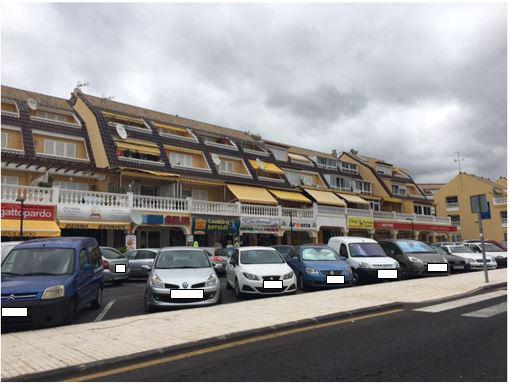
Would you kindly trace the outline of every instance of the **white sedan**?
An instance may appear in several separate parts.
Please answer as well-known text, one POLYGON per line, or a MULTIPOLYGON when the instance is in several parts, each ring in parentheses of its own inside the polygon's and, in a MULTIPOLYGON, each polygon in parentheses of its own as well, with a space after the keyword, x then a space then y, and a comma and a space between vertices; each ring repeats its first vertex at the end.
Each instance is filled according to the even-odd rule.
MULTIPOLYGON (((469 263, 471 270, 480 270, 484 268, 483 263, 482 254, 477 253, 472 250, 467 246, 463 245, 446 245, 442 247, 447 253, 464 258, 467 263, 469 263)), ((495 259, 486 252, 487 269, 497 269, 497 263, 495 259)))
POLYGON ((246 294, 269 295, 291 293, 296 292, 297 286, 296 278, 292 269, 275 249, 270 247, 239 247, 232 256, 226 267, 227 285, 235 290, 237 298, 243 298, 246 294))

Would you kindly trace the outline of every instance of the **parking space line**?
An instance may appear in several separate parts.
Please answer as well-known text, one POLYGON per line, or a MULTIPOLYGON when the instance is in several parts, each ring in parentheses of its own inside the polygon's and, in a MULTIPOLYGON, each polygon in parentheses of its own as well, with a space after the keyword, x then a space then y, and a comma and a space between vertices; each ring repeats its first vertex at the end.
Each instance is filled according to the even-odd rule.
POLYGON ((116 301, 116 299, 114 299, 108 303, 103 309, 99 315, 94 319, 94 322, 97 322, 102 320, 109 310, 113 305, 116 301))
POLYGON ((418 311, 431 313, 435 313, 444 311, 456 308, 473 304, 483 301, 502 296, 506 295, 506 290, 497 290, 499 291, 490 292, 485 294, 477 295, 469 297, 463 299, 455 300, 439 304, 429 306, 421 308, 414 309, 414 311, 418 311))
POLYGON ((493 306, 488 307, 478 310, 461 315, 467 317, 488 318, 498 314, 503 313, 507 311, 507 304, 508 303, 504 302, 493 306))

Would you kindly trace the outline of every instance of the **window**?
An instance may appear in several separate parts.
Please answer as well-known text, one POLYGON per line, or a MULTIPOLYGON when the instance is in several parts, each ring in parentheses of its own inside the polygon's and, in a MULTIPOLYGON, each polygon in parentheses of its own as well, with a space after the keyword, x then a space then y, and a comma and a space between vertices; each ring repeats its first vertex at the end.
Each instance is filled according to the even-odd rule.
POLYGON ((461 221, 460 220, 460 216, 458 215, 452 215, 450 216, 451 220, 451 225, 456 226, 460 226, 461 221))
POLYGON ((362 193, 371 194, 371 183, 358 180, 355 180, 355 191, 358 192, 362 193))
POLYGON ((285 149, 272 147, 268 147, 268 150, 273 153, 274 157, 279 161, 284 161, 285 163, 288 159, 287 150, 285 149))
POLYGON ((452 242, 460 242, 462 241, 462 237, 461 234, 453 234, 452 237, 452 242))
POLYGON ((14 116, 19 117, 19 113, 16 102, 10 101, 2 101, 1 104, 1 113, 14 116))
POLYGON ((88 247, 88 249, 91 259, 91 263, 94 269, 100 267, 101 263, 102 254, 100 249, 98 245, 93 245, 88 247))
POLYGON ((378 174, 391 176, 392 175, 392 171, 391 167, 381 166, 382 165, 377 165, 375 168, 375 169, 378 174))
POLYGON ((341 162, 341 170, 344 172, 355 174, 359 173, 358 172, 357 168, 357 164, 345 162, 341 162))
MULTIPOLYGON (((198 141, 195 135, 191 131, 186 128, 167 125, 165 124, 153 123, 154 126, 158 131, 161 136, 165 136, 169 137, 182 139, 196 142, 198 141)), ((143 127, 140 128, 143 129, 143 127)))
POLYGON ((344 257, 348 257, 348 253, 347 248, 345 244, 341 244, 340 247, 340 253, 339 251, 340 256, 344 257))
POLYGON ((189 167, 193 167, 193 156, 189 154, 171 152, 170 155, 170 161, 172 165, 172 166, 189 167))
POLYGON ((208 192, 207 190, 193 189, 192 189, 191 193, 191 197, 195 200, 208 201, 208 192))
POLYGON ((395 184, 393 184, 392 187, 392 192, 394 195, 405 196, 407 195, 407 193, 406 189, 399 185, 395 184))
POLYGON ((75 116, 71 114, 61 113, 49 111, 39 109, 31 116, 39 119, 46 120, 52 122, 62 123, 66 124, 79 125, 79 123, 75 116))
POLYGON ((414 213, 420 215, 430 215, 432 214, 432 210, 431 207, 427 206, 418 205, 414 205, 414 213))
POLYGON ((79 258, 80 264, 80 270, 83 269, 84 266, 88 264, 88 258, 87 253, 85 249, 82 249, 80 252, 79 258))
POLYGON ((446 203, 449 204, 453 204, 453 203, 457 204, 458 202, 458 197, 456 196, 448 196, 450 197, 446 197, 446 203))
POLYGON ((1 179, 2 186, 4 184, 15 185, 19 185, 19 177, 15 176, 3 176, 2 174, 1 179))
POLYGON ((44 139, 44 154, 54 156, 61 157, 76 158, 76 143, 67 143, 48 139, 44 139))
POLYGON ((333 159, 327 158, 317 157, 317 164, 319 167, 336 170, 337 168, 337 161, 333 159))
POLYGON ((230 149, 236 150, 237 148, 236 144, 230 139, 227 137, 221 137, 203 136, 203 140, 206 145, 215 146, 230 149))
POLYGON ((315 185, 314 184, 314 179, 312 175, 306 174, 302 174, 301 176, 302 184, 309 186, 315 185))
POLYGON ((285 170, 285 175, 291 185, 300 185, 301 183, 301 181, 300 172, 296 171, 285 170))
POLYGON ((220 165, 220 171, 222 172, 229 173, 233 173, 234 171, 234 165, 233 161, 222 159, 220 165))
POLYGON ((376 211, 380 211, 380 202, 376 201, 370 201, 369 204, 370 204, 371 210, 376 211))
POLYGON ((8 148, 8 133, 6 132, 1 132, 1 149, 5 149, 8 148))

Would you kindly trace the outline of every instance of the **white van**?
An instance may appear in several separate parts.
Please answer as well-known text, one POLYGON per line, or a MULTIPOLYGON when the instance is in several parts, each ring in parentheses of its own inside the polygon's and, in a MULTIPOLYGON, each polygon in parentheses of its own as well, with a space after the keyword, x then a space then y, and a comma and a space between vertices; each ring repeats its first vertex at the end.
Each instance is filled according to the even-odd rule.
POLYGON ((350 265, 354 273, 359 280, 374 279, 397 279, 400 275, 400 266, 397 261, 387 256, 381 246, 374 239, 359 237, 331 237, 328 242, 328 246, 334 249, 340 256, 347 257, 347 261, 350 265))

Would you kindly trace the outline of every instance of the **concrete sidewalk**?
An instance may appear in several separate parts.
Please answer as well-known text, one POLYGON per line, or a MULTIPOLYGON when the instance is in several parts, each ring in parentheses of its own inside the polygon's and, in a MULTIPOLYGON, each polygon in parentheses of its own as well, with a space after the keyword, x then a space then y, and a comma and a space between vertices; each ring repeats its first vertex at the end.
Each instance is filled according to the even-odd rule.
MULTIPOLYGON (((98 362, 184 344, 225 335, 279 325, 290 322, 395 303, 417 303, 464 294, 485 286, 483 272, 474 272, 446 277, 424 278, 309 293, 305 294, 245 301, 210 307, 164 312, 113 320, 32 331, 3 334, 1 338, 1 380, 71 367, 77 367, 98 362)), ((507 282, 507 269, 490 271, 490 285, 507 282)))

